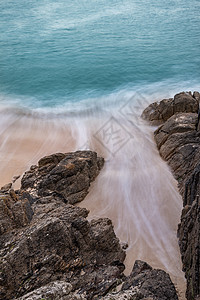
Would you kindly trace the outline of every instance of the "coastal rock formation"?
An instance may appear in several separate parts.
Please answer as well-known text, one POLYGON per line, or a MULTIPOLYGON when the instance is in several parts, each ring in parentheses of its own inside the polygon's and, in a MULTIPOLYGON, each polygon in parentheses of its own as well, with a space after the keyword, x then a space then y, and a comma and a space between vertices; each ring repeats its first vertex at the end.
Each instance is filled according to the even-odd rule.
POLYGON ((11 184, 1 188, 0 193, 0 236, 5 233, 10 231, 15 228, 19 228, 25 226, 29 224, 32 218, 33 212, 30 204, 28 200, 26 199, 19 199, 18 195, 15 192, 11 187, 11 184))
POLYGON ((148 264, 137 261, 132 272, 127 279, 123 273, 124 267, 125 252, 121 247, 120 243, 113 230, 112 222, 106 218, 89 221, 87 220, 88 210, 71 205, 83 199, 87 193, 91 181, 95 179, 103 165, 103 159, 98 157, 95 152, 87 151, 79 151, 74 153, 55 154, 42 158, 36 166, 32 166, 28 172, 23 176, 21 189, 14 191, 11 184, 3 187, 0 193, 1 232, 0 239, 0 299, 9 300, 14 299, 29 300, 43 299, 100 299, 113 296, 109 292, 121 284, 122 288, 113 299, 120 299, 121 295, 132 295, 132 299, 151 299, 159 300, 168 299, 177 299, 175 289, 169 277, 163 270, 153 270, 148 264))
POLYGON ((56 281, 50 283, 27 294, 17 299, 18 300, 34 300, 49 299, 56 300, 86 300, 86 299, 83 295, 79 295, 75 293, 72 292, 72 285, 63 281, 56 281))
POLYGON ((97 153, 90 151, 76 151, 78 152, 64 154, 62 153, 58 153, 53 155, 47 156, 39 160, 38 166, 32 166, 30 170, 24 174, 21 182, 22 184, 22 190, 26 190, 31 189, 31 195, 36 199, 39 197, 49 196, 53 194, 55 196, 62 197, 64 202, 67 203, 74 204, 83 200, 87 194, 91 182, 95 179, 103 165, 104 161, 103 158, 97 157, 97 153))
POLYGON ((199 105, 200 95, 198 92, 190 93, 183 92, 178 94, 177 94, 172 98, 168 99, 164 99, 159 102, 155 102, 151 104, 144 110, 142 114, 142 118, 150 122, 151 125, 159 125, 163 123, 168 120, 171 116, 177 113, 183 113, 181 112, 190 113, 197 113, 198 111, 199 105))
MULTIPOLYGON (((196 109, 195 101, 200 102, 200 95, 197 91, 192 94, 182 93, 175 95, 174 99, 182 99, 181 102, 185 105, 181 105, 179 111, 173 110, 173 115, 167 118, 166 122, 155 131, 155 140, 161 156, 167 161, 173 172, 176 179, 177 179, 179 188, 183 198, 183 208, 181 220, 178 230, 179 244, 182 257, 183 267, 187 281, 187 290, 186 295, 188 300, 198 299, 200 295, 200 203, 199 199, 200 185, 200 163, 200 132, 198 129, 198 119, 197 110, 195 114, 194 112, 196 109)), ((154 112, 150 113, 150 108, 147 108, 143 115, 143 117, 146 113, 146 119, 152 120, 156 122, 156 115, 154 112)), ((164 101, 166 105, 164 111, 175 105, 173 100, 168 99, 168 101, 164 101)), ((157 120, 160 123, 160 115, 162 115, 162 110, 163 106, 162 101, 158 105, 160 113, 157 120)))

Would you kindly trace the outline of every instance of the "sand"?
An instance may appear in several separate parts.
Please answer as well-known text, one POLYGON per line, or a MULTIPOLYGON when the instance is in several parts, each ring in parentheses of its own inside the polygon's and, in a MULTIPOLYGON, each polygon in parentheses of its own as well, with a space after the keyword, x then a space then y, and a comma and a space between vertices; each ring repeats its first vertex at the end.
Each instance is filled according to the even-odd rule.
MULTIPOLYGON (((177 189, 177 184, 167 165, 160 157, 153 140, 153 129, 136 118, 133 123, 121 116, 113 114, 97 117, 91 116, 71 117, 67 116, 57 117, 47 116, 43 118, 12 111, 0 110, 0 186, 12 181, 13 176, 23 174, 32 164, 36 164, 41 157, 57 152, 66 152, 89 148, 105 158, 105 166, 91 187, 86 199, 77 205, 90 209, 89 219, 101 217, 109 217, 113 222, 116 234, 122 242, 128 243, 125 274, 129 274, 136 259, 144 260, 154 267, 166 270, 170 275, 178 290, 180 299, 185 299, 185 282, 181 261, 176 233, 182 207, 182 200, 177 189)), ((19 187, 20 179, 15 182, 15 188, 19 187)))

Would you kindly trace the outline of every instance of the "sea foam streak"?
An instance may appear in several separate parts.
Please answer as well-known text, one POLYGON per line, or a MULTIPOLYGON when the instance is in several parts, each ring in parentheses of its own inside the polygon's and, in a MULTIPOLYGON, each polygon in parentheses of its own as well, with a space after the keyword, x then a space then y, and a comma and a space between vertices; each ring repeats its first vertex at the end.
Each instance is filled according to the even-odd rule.
POLYGON ((170 273, 176 285, 183 291, 184 276, 181 270, 182 269, 176 233, 181 214, 182 200, 178 192, 175 180, 165 162, 160 158, 153 139, 153 129, 144 123, 139 117, 142 110, 148 101, 140 93, 122 92, 117 96, 123 99, 108 109, 93 109, 70 117, 69 112, 61 114, 28 112, 20 110, 16 112, 10 108, 0 108, 0 162, 0 181, 1 185, 8 183, 14 175, 21 174, 43 156, 57 152, 63 152, 74 151, 78 149, 92 149, 105 158, 105 166, 93 184, 87 197, 79 205, 90 209, 89 218, 108 217, 112 219, 116 233, 120 240, 128 243, 126 263, 126 274, 130 272, 135 259, 143 259, 155 267, 163 268, 170 273))

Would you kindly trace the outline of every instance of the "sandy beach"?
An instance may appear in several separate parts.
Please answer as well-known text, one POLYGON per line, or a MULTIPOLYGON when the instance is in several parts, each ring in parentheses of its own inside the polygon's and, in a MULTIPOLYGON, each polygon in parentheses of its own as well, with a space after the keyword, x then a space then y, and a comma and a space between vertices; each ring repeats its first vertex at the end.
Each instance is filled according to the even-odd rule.
MULTIPOLYGON (((176 234, 182 207, 182 199, 178 192, 175 180, 166 164, 160 157, 153 140, 153 129, 137 119, 134 126, 128 122, 115 116, 100 118, 89 117, 73 118, 36 118, 32 116, 15 114, 11 113, 6 115, 4 110, 1 114, 0 153, 0 186, 12 181, 13 176, 20 175, 39 160, 43 156, 58 152, 68 152, 80 149, 89 148, 105 158, 105 166, 91 187, 89 193, 79 206, 90 209, 89 219, 101 217, 109 217, 113 222, 115 231, 121 242, 128 243, 125 274, 129 274, 136 259, 144 260, 154 267, 164 269, 169 273, 179 292, 180 299, 184 299, 185 283, 176 234), (124 143, 116 142, 117 137, 112 136, 112 140, 104 134, 109 131, 108 126, 112 127, 112 134, 121 128, 121 142, 124 137, 124 143)), ((18 188, 20 184, 20 178, 14 183, 14 188, 18 188)))

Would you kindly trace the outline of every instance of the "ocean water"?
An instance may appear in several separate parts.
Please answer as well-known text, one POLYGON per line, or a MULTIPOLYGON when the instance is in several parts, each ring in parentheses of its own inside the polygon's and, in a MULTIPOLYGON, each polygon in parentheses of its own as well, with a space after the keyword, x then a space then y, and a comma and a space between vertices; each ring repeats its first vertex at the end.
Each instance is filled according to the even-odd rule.
POLYGON ((78 0, 72 1, 65 0, 52 1, 48 0, 40 1, 29 1, 0 0, 0 103, 11 103, 25 107, 32 108, 69 106, 69 103, 76 103, 88 99, 87 105, 93 103, 101 102, 103 98, 120 91, 129 90, 134 91, 143 88, 145 92, 150 87, 155 91, 160 84, 167 91, 175 84, 177 90, 196 87, 199 83, 200 75, 200 17, 198 13, 200 6, 199 0, 193 0, 189 2, 185 0, 170 0, 166 2, 159 0, 146 1, 142 0, 123 0, 95 1, 78 0))
POLYGON ((151 102, 172 96, 181 91, 200 90, 200 0, 170 0, 166 2, 159 0, 121 0, 90 0, 58 1, 46 0, 28 1, 0 0, 0 185, 5 184, 12 180, 12 176, 20 175, 40 158, 51 153, 73 151, 80 149, 92 149, 105 158, 105 166, 92 186, 89 194, 80 205, 90 209, 89 218, 100 217, 108 217, 112 219, 116 233, 120 240, 129 244, 126 263, 127 275, 131 269, 135 259, 144 259, 153 266, 163 268, 169 272, 179 290, 180 299, 184 299, 184 282, 176 232, 182 208, 182 201, 177 189, 176 183, 166 163, 160 158, 153 139, 153 128, 141 120, 140 115, 143 109, 151 102))

